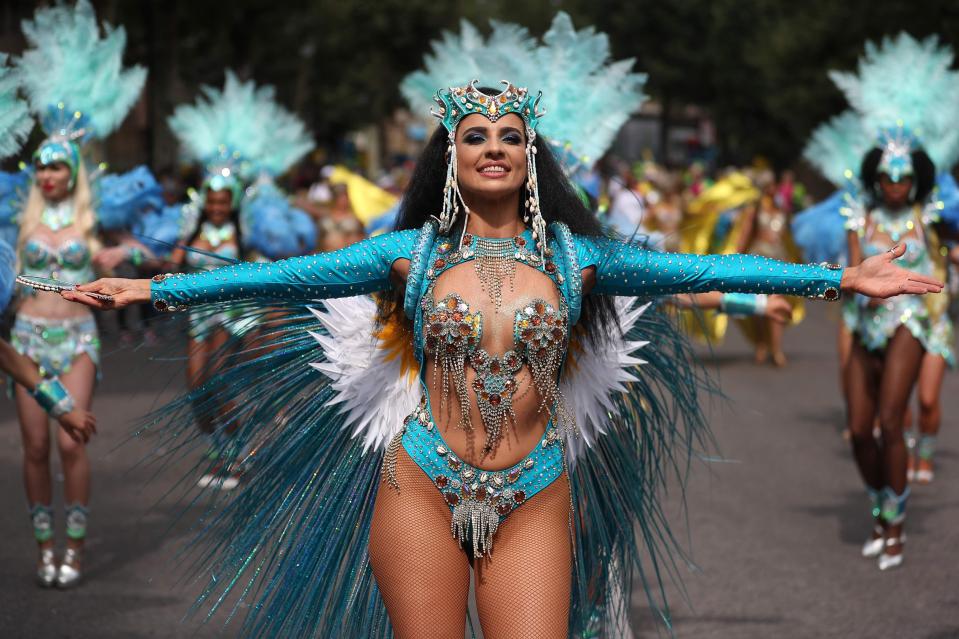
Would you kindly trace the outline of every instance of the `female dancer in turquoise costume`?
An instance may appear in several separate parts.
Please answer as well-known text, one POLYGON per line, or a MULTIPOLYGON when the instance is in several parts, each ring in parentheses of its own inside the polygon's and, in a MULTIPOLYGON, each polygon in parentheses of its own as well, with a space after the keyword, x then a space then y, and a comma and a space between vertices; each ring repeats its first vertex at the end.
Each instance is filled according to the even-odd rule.
MULTIPOLYGON (((34 176, 19 216, 18 262, 23 274, 77 283, 92 278, 101 247, 97 233, 105 224, 98 206, 105 201, 104 192, 95 190, 81 154, 81 144, 94 138, 103 138, 119 126, 140 93, 146 74, 143 68, 124 69, 121 62, 126 40, 123 30, 105 27, 103 37, 90 3, 81 1, 74 7, 59 6, 38 11, 33 20, 22 23, 28 48, 14 63, 16 78, 47 135, 33 156, 34 176)), ((53 562, 52 507, 49 414, 26 387, 18 384, 14 390, 24 449, 24 478, 34 532, 41 554, 40 585, 66 588, 77 584, 81 577, 81 557, 86 535, 90 494, 90 464, 84 444, 59 431, 56 439, 63 469, 67 547, 58 570, 51 572, 45 565, 53 562)), ((91 406, 99 362, 99 337, 93 314, 23 287, 10 340, 15 349, 33 361, 42 377, 60 380, 78 409, 87 410, 91 406)))
MULTIPOLYGON (((263 264, 241 264, 201 274, 158 277, 153 281, 104 279, 79 288, 112 296, 106 304, 72 291, 60 293, 67 299, 105 308, 150 301, 160 310, 178 310, 204 303, 292 303, 381 292, 380 327, 397 318, 418 359, 421 394, 402 423, 357 437, 314 395, 301 408, 312 415, 296 428, 291 420, 272 429, 271 440, 257 455, 257 474, 278 490, 279 470, 299 475, 299 487, 271 497, 252 484, 238 496, 237 509, 257 518, 256 531, 232 531, 233 544, 216 560, 227 573, 238 568, 226 589, 247 588, 246 567, 266 566, 260 605, 247 620, 249 632, 388 636, 381 600, 395 636, 459 636, 464 628, 470 564, 477 568, 476 599, 485 636, 561 636, 582 631, 595 607, 614 604, 638 565, 632 526, 638 523, 647 533, 661 516, 640 478, 670 461, 641 438, 660 435, 668 448, 675 424, 663 426, 656 396, 648 386, 643 428, 619 429, 604 439, 575 406, 582 391, 561 385, 560 368, 589 365, 591 351, 602 351, 603 335, 637 314, 608 295, 652 296, 714 290, 792 294, 835 301, 842 290, 880 297, 942 290, 935 278, 912 274, 891 264, 901 248, 870 259, 855 268, 787 264, 761 257, 658 254, 602 236, 536 131, 538 96, 508 84, 501 93, 466 85, 437 93, 442 122, 419 162, 395 232, 335 252, 263 264), (307 441, 324 431, 322 460, 307 441), (275 542, 270 559, 256 554, 267 538, 275 542), (300 444, 279 451, 279 440, 295 434, 300 444), (362 453, 385 438, 390 442, 378 455, 362 453), (580 346, 575 365, 567 349, 572 338, 580 346), (586 445, 573 468, 566 457, 586 445), (378 587, 369 583, 368 560, 378 587)), ((289 380, 272 380, 270 391, 294 411, 289 380)), ((371 403, 391 390, 380 386, 359 401, 371 403)), ((211 584, 207 596, 222 602, 223 586, 211 584)), ((683 363, 674 359, 670 375, 681 378, 683 363)), ((283 349, 302 362, 302 354, 290 345, 283 349)), ((326 365, 335 361, 329 345, 326 365)))
MULTIPOLYGON (((955 134, 953 115, 959 106, 959 72, 953 71, 954 53, 934 37, 919 41, 904 33, 876 44, 869 42, 855 72, 833 72, 829 75, 844 93, 852 108, 818 128, 804 155, 843 190, 807 215, 807 247, 826 254, 839 250, 832 242, 837 224, 847 229, 848 262, 852 265, 895 246, 904 248, 903 266, 943 279, 946 271, 940 239, 955 229, 955 207, 945 206, 935 191, 937 169, 947 172, 959 157, 959 138, 955 134)), ((861 297, 846 304, 843 320, 851 337, 849 356, 841 364, 853 454, 869 494, 874 530, 862 547, 862 556, 876 559, 882 571, 902 564, 910 453, 903 435, 904 417, 913 388, 919 383, 920 421, 925 430, 938 421, 938 396, 946 363, 954 366, 953 327, 947 313, 947 295, 897 299, 884 301, 861 297), (873 434, 877 420, 882 433, 878 440, 873 434)), ((934 439, 925 439, 923 451, 930 455, 934 439)))

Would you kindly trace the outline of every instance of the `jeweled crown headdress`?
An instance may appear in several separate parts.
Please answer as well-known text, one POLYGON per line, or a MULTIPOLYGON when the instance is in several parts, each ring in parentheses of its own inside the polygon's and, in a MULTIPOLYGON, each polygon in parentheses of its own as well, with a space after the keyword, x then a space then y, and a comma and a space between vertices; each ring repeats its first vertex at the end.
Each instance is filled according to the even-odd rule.
POLYGON ((501 82, 507 87, 499 94, 491 96, 484 93, 474 85, 479 81, 474 79, 466 87, 451 87, 446 90, 437 91, 434 98, 439 107, 439 111, 431 111, 431 114, 440 119, 448 132, 453 133, 462 119, 473 114, 481 114, 494 122, 505 115, 515 113, 523 119, 528 129, 535 130, 540 119, 546 112, 537 109, 543 93, 539 91, 535 96, 525 88, 518 88, 505 79, 501 82))
POLYGON ((911 177, 914 173, 912 159, 912 152, 922 147, 919 139, 909 128, 899 121, 896 126, 884 128, 880 132, 877 143, 878 148, 883 149, 877 172, 888 175, 893 182, 899 182, 902 178, 911 177))

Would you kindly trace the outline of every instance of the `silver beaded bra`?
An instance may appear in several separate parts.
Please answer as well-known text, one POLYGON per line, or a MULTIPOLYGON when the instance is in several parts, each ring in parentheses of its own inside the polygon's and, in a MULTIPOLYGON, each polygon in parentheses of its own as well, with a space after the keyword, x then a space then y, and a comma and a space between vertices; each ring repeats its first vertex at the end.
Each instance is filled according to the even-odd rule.
POLYGON ((569 315, 566 302, 560 292, 558 307, 543 299, 533 299, 513 311, 513 348, 500 355, 493 355, 480 346, 484 327, 482 312, 474 310, 460 294, 452 291, 436 302, 434 288, 439 275, 454 266, 474 259, 478 275, 496 308, 500 305, 501 282, 491 282, 488 274, 498 269, 502 272, 514 268, 516 262, 525 263, 549 275, 555 284, 557 270, 548 251, 542 270, 539 254, 527 249, 527 242, 522 236, 500 240, 481 239, 478 243, 504 245, 494 248, 492 260, 500 262, 499 266, 491 266, 480 250, 473 249, 474 237, 465 235, 460 250, 454 250, 451 242, 442 242, 437 249, 438 256, 427 271, 428 287, 421 300, 425 353, 434 359, 433 375, 442 375, 442 402, 456 394, 460 410, 459 427, 472 431, 470 390, 474 395, 486 433, 483 455, 493 451, 516 418, 513 412, 513 400, 519 387, 518 377, 524 367, 528 368, 532 381, 540 399, 540 411, 563 410, 557 379, 565 351, 569 329, 569 315), (476 376, 468 389, 466 366, 473 368, 476 376))

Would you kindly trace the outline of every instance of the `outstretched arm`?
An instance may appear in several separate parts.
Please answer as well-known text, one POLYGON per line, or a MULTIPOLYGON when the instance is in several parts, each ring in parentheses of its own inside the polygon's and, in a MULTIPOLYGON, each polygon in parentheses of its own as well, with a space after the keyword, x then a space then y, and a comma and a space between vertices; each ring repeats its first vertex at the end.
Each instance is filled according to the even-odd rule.
POLYGON ((844 268, 834 265, 791 264, 753 255, 700 255, 661 253, 607 238, 585 238, 579 236, 579 264, 583 271, 584 290, 603 294, 653 296, 714 291, 754 293, 772 293, 832 300, 838 299, 840 291, 861 293, 873 297, 885 298, 905 293, 919 294, 942 291, 943 283, 934 278, 914 273, 894 265, 893 260, 904 254, 905 246, 897 246, 889 252, 866 260, 860 266, 844 268))
POLYGON ((390 233, 362 241, 337 251, 293 258, 270 263, 242 263, 200 273, 158 276, 151 280, 104 279, 77 287, 79 292, 65 291, 61 294, 67 299, 103 309, 118 308, 133 303, 152 302, 159 311, 171 311, 202 303, 226 302, 256 298, 293 301, 342 297, 391 289, 391 270, 396 259, 410 259, 417 230, 390 233), (87 296, 86 291, 111 296, 112 300, 101 300, 87 296))

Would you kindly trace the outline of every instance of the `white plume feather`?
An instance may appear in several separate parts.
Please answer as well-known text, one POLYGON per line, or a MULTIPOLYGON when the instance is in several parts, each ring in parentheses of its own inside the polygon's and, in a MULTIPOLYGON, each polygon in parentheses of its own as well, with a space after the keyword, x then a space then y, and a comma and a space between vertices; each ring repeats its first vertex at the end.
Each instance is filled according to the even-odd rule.
POLYGON ((353 428, 353 437, 363 437, 364 449, 383 450, 402 425, 405 417, 416 407, 420 396, 419 384, 401 369, 401 358, 387 359, 387 354, 373 335, 376 307, 375 302, 367 295, 346 298, 325 300, 326 311, 311 310, 329 334, 311 333, 323 350, 327 361, 312 363, 312 367, 329 377, 336 396, 328 405, 341 404, 340 413, 345 415, 345 426, 353 428))

